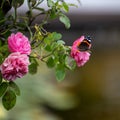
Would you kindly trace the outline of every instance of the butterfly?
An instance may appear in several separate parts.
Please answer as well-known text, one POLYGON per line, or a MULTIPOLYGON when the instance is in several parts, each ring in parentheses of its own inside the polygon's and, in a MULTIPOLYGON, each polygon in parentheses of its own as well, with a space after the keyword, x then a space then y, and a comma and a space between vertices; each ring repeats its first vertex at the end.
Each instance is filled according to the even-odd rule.
POLYGON ((80 43, 78 47, 79 51, 89 51, 91 47, 91 40, 90 36, 86 36, 88 37, 84 37, 86 38, 80 43))

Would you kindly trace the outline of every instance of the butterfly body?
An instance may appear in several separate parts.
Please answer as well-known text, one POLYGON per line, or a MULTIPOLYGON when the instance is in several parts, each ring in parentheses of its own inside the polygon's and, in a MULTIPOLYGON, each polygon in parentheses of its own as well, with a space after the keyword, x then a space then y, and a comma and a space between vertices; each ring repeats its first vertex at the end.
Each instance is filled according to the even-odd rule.
POLYGON ((88 37, 84 37, 86 38, 80 43, 78 47, 79 51, 89 51, 91 47, 91 39, 88 35, 88 37))

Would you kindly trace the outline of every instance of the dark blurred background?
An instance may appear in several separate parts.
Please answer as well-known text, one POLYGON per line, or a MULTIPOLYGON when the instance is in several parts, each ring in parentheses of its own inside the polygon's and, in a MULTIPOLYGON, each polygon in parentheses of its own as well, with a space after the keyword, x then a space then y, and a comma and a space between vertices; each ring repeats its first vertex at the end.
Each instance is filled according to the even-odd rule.
MULTIPOLYGON (((92 39, 92 46, 91 53, 92 51, 91 57, 88 63, 86 63, 84 67, 79 68, 74 71, 68 72, 66 77, 64 81, 59 83, 55 79, 54 70, 47 69, 46 65, 41 63, 37 75, 28 75, 22 79, 16 81, 21 89, 21 95, 18 99, 17 104, 10 112, 5 111, 0 105, 0 120, 120 120, 120 58, 120 0, 102 0, 98 1, 94 0, 81 0, 80 6, 76 0, 75 3, 78 4, 79 8, 70 8, 70 12, 68 15, 71 21, 71 28, 67 30, 65 29, 63 24, 56 21, 47 26, 48 31, 55 31, 59 32, 63 34, 63 38, 66 42, 67 45, 72 45, 73 41, 82 35, 90 35, 92 39)), ((73 2, 72 0, 68 0, 68 2, 73 2)), ((20 12, 24 11, 22 9, 20 12)))

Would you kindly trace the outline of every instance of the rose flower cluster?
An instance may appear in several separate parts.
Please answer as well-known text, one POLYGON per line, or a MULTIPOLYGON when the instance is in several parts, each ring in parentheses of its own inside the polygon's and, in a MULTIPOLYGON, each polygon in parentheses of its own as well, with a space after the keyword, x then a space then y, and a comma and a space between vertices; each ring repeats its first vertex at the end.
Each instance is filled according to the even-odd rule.
POLYGON ((4 61, 1 65, 0 68, 0 69, 2 76, 5 80, 12 81, 16 79, 16 78, 20 78, 24 76, 24 75, 28 73, 28 68, 29 64, 30 64, 28 55, 31 53, 31 46, 29 41, 27 37, 22 34, 22 33, 19 32, 15 34, 10 34, 12 35, 8 37, 8 48, 11 53, 4 61))
POLYGON ((71 49, 71 57, 75 59, 77 66, 79 67, 83 66, 89 59, 90 55, 89 49, 90 51, 91 45, 91 39, 88 37, 85 38, 85 36, 81 36, 81 37, 74 41, 74 42, 71 49))
MULTIPOLYGON (((8 48, 10 52, 9 56, 6 58, 0 66, 0 70, 3 78, 6 80, 10 81, 14 81, 16 78, 20 78, 27 74, 29 70, 28 69, 29 64, 30 66, 29 57, 29 56, 31 52, 31 47, 30 42, 27 37, 22 34, 21 32, 17 32, 16 34, 12 33, 8 38, 8 48)), ((75 60, 78 67, 80 67, 84 65, 89 59, 90 55, 89 49, 91 48, 91 40, 89 38, 85 38, 85 36, 81 36, 81 37, 74 41, 74 42, 71 48, 70 56, 75 60)))

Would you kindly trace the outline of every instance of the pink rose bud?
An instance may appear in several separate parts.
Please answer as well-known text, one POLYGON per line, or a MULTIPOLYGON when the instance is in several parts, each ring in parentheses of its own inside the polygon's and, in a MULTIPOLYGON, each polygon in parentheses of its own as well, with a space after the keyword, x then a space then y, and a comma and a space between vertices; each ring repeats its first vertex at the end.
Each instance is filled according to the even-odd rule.
POLYGON ((80 67, 84 65, 89 59, 90 55, 89 50, 91 47, 91 41, 89 37, 86 37, 86 38, 83 36, 81 36, 81 37, 74 41, 74 42, 71 49, 71 57, 75 59, 76 62, 78 67, 80 67))
POLYGON ((21 54, 25 54, 29 55, 31 52, 31 46, 29 41, 27 37, 22 34, 23 33, 17 32, 19 33, 13 34, 15 33, 11 34, 12 35, 8 37, 8 47, 11 53, 12 52, 20 52, 21 54))
POLYGON ((28 73, 28 65, 30 64, 29 59, 29 57, 25 54, 21 54, 18 52, 13 52, 15 53, 11 53, 4 61, 0 67, 1 73, 3 78, 6 80, 12 81, 16 79, 16 78, 20 78, 24 76, 24 75, 28 73))

